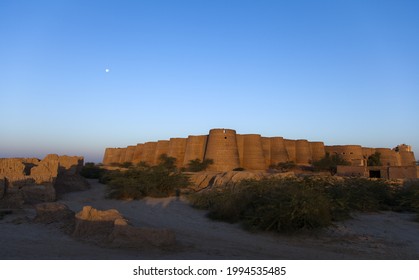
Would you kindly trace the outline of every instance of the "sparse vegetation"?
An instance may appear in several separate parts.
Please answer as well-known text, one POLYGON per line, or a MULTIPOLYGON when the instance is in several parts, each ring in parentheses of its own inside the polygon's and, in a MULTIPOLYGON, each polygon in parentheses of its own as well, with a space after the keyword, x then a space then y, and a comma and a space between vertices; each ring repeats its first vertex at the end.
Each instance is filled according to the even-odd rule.
POLYGON ((281 172, 287 172, 296 168, 298 166, 292 161, 288 161, 286 162, 282 162, 275 164, 270 165, 269 168, 275 170, 277 170, 281 172))
POLYGON ((324 157, 318 161, 312 163, 315 171, 329 171, 332 176, 336 174, 338 165, 350 165, 349 161, 344 160, 341 155, 337 154, 330 156, 330 154, 326 152, 325 157, 324 157))
POLYGON ((415 182, 404 186, 385 180, 373 180, 365 178, 348 178, 322 177, 314 176, 310 177, 298 178, 264 179, 259 181, 251 180, 243 181, 235 186, 230 186, 192 195, 190 199, 195 207, 209 210, 209 217, 230 222, 240 222, 248 228, 283 232, 320 228, 331 224, 332 222, 350 218, 352 212, 357 211, 365 212, 385 210, 402 211, 412 211, 419 212, 419 183, 415 182))
POLYGON ((202 161, 198 159, 194 159, 196 160, 190 160, 188 164, 188 166, 186 170, 192 172, 197 172, 206 170, 209 166, 209 165, 213 164, 213 160, 211 159, 205 159, 202 161))

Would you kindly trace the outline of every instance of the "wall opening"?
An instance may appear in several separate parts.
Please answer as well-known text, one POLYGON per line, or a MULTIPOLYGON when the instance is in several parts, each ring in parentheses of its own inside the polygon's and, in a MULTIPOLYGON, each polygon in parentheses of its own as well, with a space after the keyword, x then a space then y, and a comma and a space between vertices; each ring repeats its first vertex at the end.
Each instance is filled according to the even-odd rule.
POLYGON ((369 173, 369 177, 372 178, 381 178, 381 171, 379 170, 370 170, 369 173))
POLYGON ((24 171, 24 175, 29 176, 31 175, 31 169, 36 166, 35 164, 31 163, 23 163, 25 166, 24 171))

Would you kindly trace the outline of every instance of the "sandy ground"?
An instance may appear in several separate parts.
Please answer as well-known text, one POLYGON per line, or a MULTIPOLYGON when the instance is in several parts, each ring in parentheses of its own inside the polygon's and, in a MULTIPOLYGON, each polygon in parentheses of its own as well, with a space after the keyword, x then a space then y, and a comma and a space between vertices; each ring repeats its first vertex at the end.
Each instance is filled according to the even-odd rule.
POLYGON ((127 201, 105 200, 103 196, 104 186, 91 179, 92 188, 87 191, 66 194, 60 202, 67 204, 73 211, 79 211, 87 204, 101 210, 116 208, 135 226, 141 226, 174 229, 179 244, 174 248, 164 250, 158 249, 139 250, 129 249, 115 249, 105 248, 78 241, 63 233, 52 225, 48 226, 29 222, 35 215, 34 209, 29 208, 17 211, 0 221, 0 259, 170 259, 419 259, 419 223, 413 221, 415 214, 389 212, 379 213, 359 214, 352 219, 323 230, 308 234, 282 235, 271 233, 254 233, 245 231, 238 225, 213 221, 205 217, 206 212, 191 208, 183 198, 178 199, 174 197, 161 199, 149 198, 139 201, 127 201))

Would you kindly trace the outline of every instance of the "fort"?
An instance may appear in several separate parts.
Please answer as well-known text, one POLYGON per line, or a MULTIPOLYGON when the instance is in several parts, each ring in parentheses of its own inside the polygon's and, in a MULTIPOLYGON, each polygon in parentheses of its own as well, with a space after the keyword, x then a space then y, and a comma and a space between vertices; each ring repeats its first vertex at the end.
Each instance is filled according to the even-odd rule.
POLYGON ((358 145, 340 145, 328 146, 321 142, 312 142, 304 139, 292 140, 281 137, 264 137, 258 134, 237 134, 234 129, 210 129, 209 135, 189 136, 185 138, 171 138, 167 140, 161 140, 154 142, 148 142, 122 148, 106 148, 103 160, 103 165, 110 165, 116 163, 130 162, 135 164, 142 162, 152 165, 158 164, 159 155, 164 154, 176 158, 177 168, 186 167, 191 160, 200 159, 198 160, 212 159, 214 163, 207 170, 223 172, 241 168, 248 170, 266 170, 273 164, 291 162, 303 166, 309 166, 314 162, 323 158, 327 153, 331 155, 339 155, 351 165, 339 167, 338 172, 343 175, 354 175, 389 178, 417 178, 419 171, 416 165, 415 157, 410 146, 402 144, 392 149, 388 148, 371 148, 358 145), (368 167, 368 158, 376 152, 380 153, 382 166, 368 167))

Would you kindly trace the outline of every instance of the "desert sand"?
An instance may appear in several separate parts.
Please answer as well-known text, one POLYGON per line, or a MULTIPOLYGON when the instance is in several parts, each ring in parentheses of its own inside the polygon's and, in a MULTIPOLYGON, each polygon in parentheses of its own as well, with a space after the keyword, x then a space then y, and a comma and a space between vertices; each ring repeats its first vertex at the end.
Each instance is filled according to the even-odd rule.
POLYGON ((105 186, 94 180, 90 180, 92 188, 86 191, 68 193, 58 201, 68 205, 73 211, 78 212, 87 204, 101 210, 114 208, 120 212, 135 226, 141 227, 170 228, 176 232, 177 246, 164 249, 124 249, 106 248, 76 240, 65 234, 53 225, 36 224, 31 221, 35 215, 34 209, 30 207, 17 211, 0 220, 0 260, 16 259, 21 260, 41 259, 153 259, 322 259, 419 259, 419 223, 415 222, 415 214, 389 212, 354 214, 354 219, 338 223, 328 228, 313 232, 288 235, 262 232, 247 232, 238 225, 211 220, 206 217, 206 212, 192 208, 185 198, 147 198, 137 201, 125 201, 109 200, 104 198, 105 186))

